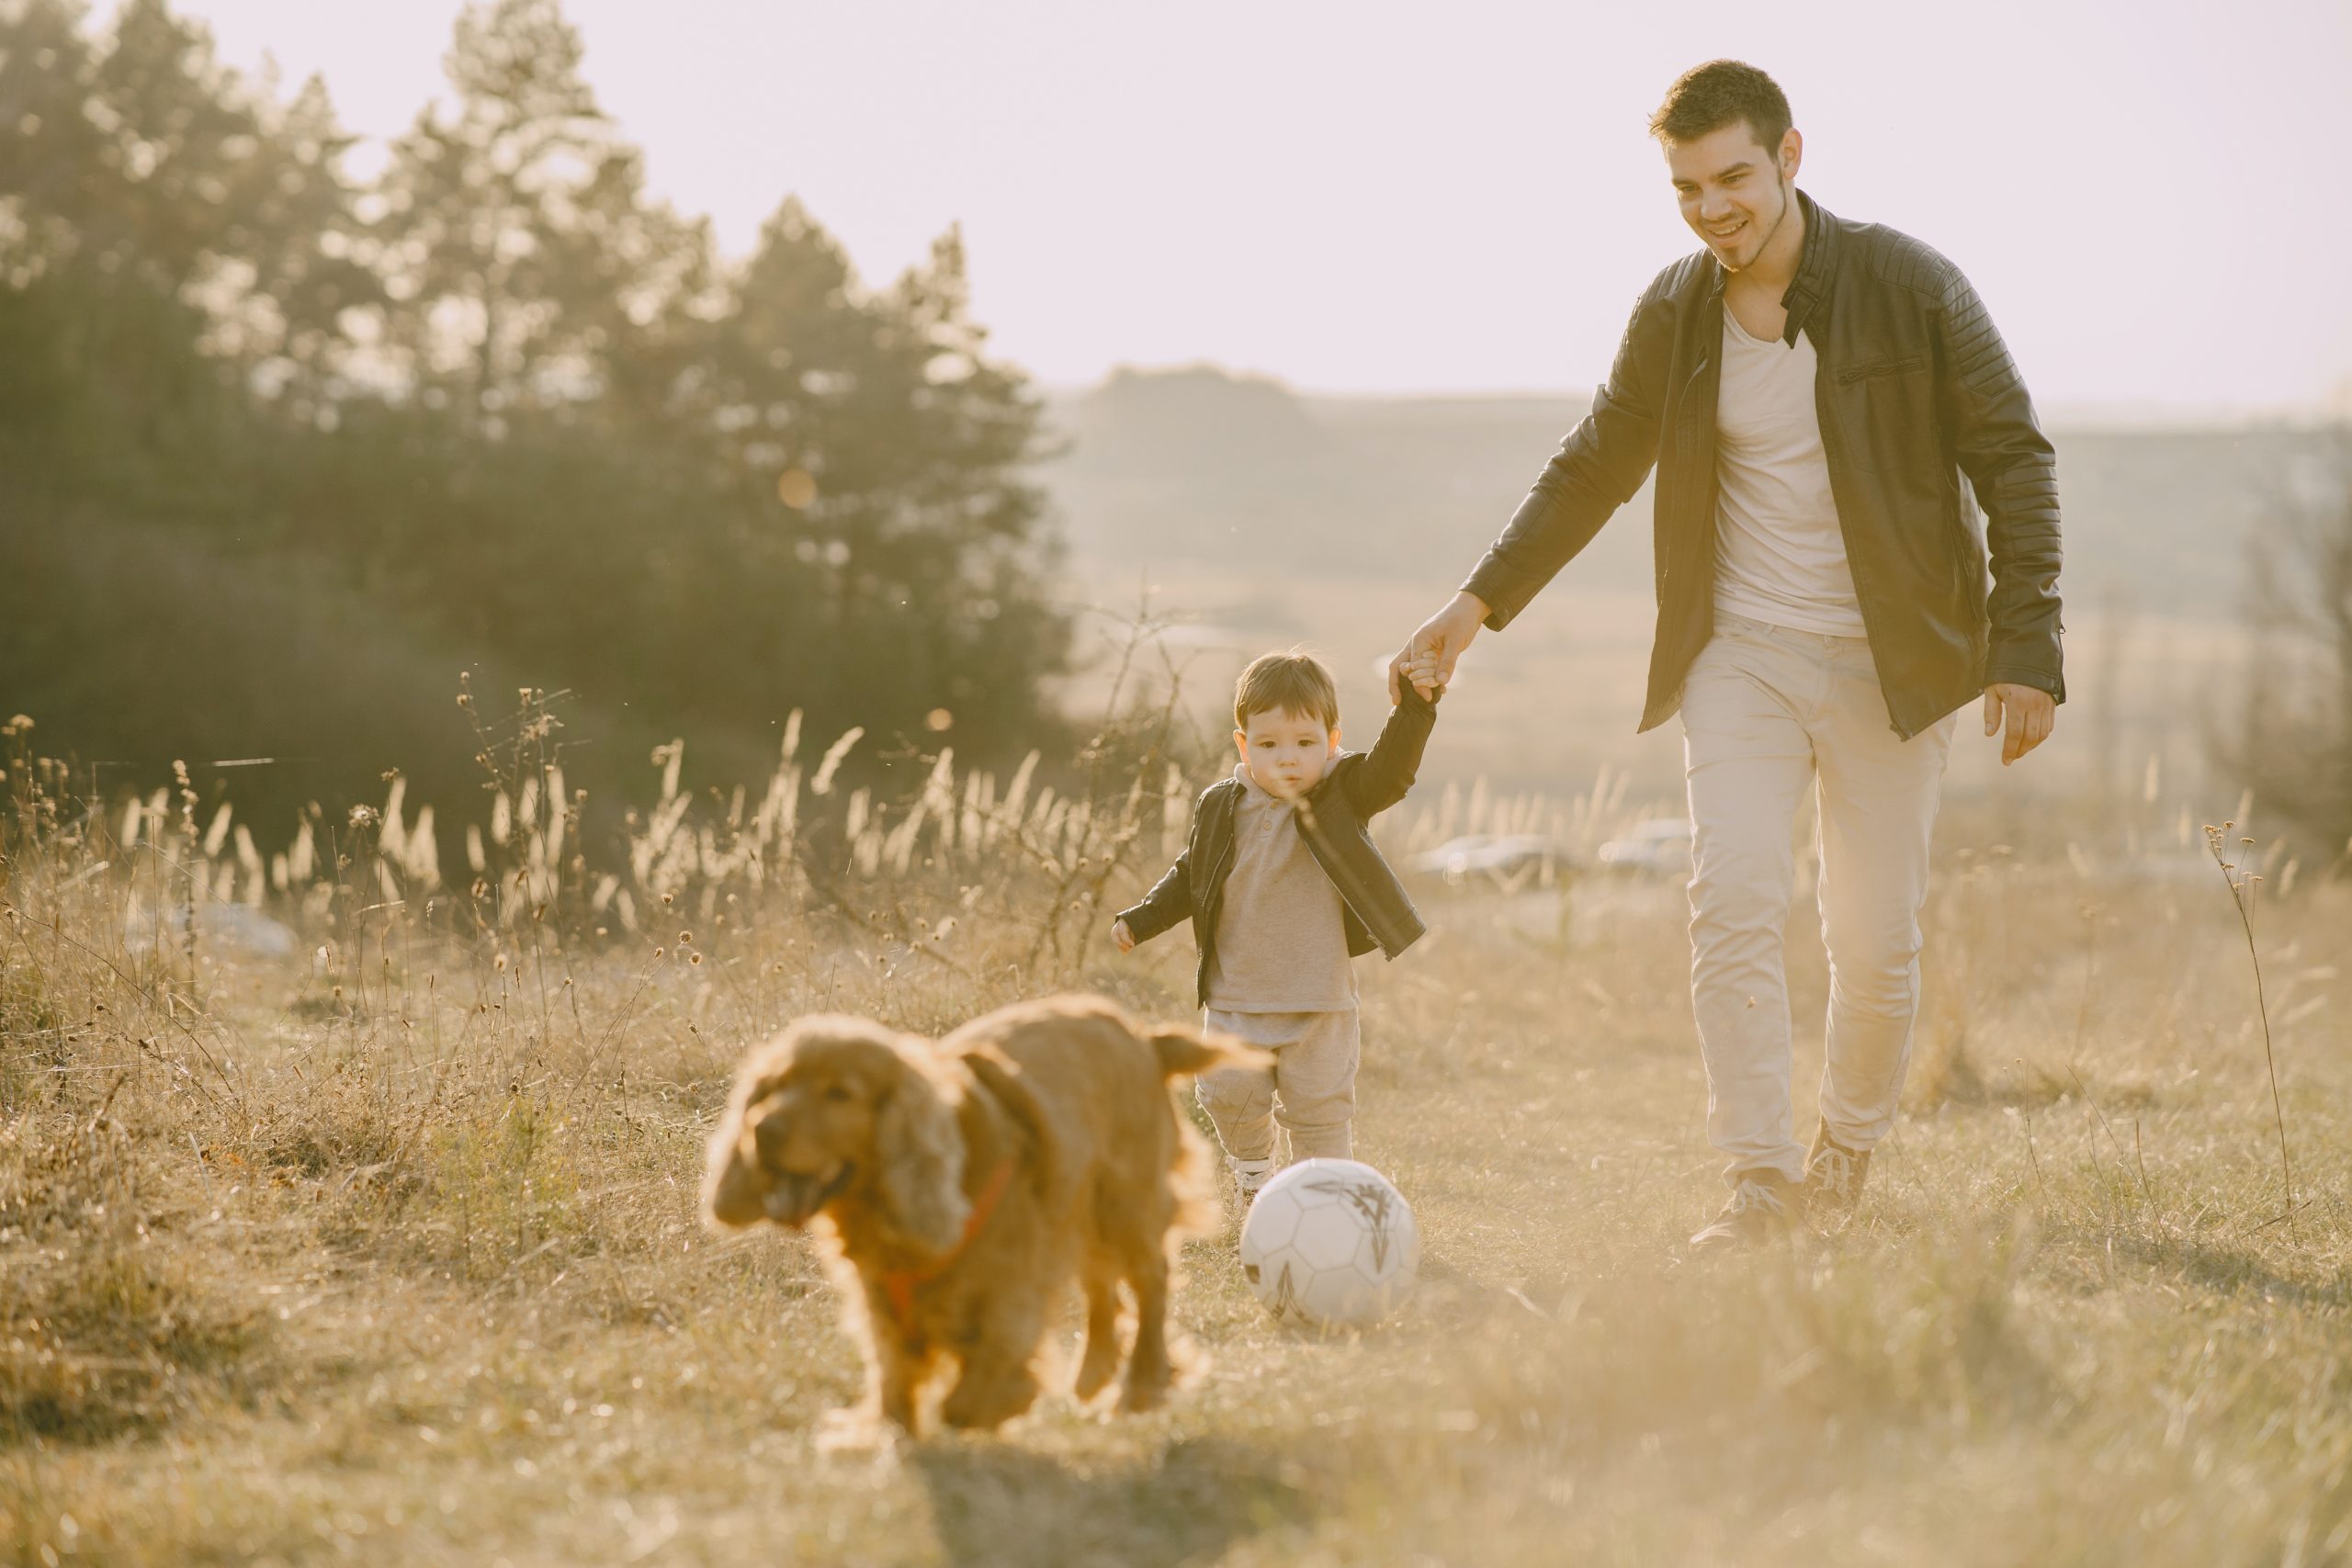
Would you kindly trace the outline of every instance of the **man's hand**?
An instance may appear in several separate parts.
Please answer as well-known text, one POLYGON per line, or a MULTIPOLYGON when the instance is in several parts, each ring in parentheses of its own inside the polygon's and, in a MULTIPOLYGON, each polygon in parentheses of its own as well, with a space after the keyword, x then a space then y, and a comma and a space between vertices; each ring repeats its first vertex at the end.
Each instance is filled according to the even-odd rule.
POLYGON ((1121 953, 1130 953, 1136 945, 1136 941, 1125 919, 1114 919, 1112 932, 1114 940, 1121 953))
POLYGON ((1466 592, 1460 592, 1449 604, 1423 623, 1404 649, 1391 661, 1388 672, 1388 689, 1392 705, 1401 700, 1402 683, 1408 679, 1426 699, 1449 683, 1456 663, 1477 633, 1490 608, 1483 600, 1466 592))
POLYGON ((2003 731, 2006 715, 2006 733, 2003 739, 2002 762, 2005 767, 2018 761, 2049 737, 2054 728, 2056 704, 2050 694, 2036 688, 2010 682, 1996 682, 1984 688, 1984 733, 1988 738, 2003 731))

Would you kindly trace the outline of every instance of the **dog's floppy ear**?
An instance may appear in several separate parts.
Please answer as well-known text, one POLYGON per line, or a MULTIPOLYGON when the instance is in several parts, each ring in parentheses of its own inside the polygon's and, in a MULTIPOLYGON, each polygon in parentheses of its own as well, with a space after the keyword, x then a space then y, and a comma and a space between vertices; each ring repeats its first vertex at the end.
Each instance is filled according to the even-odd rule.
POLYGON ((933 1252, 946 1253, 959 1245, 971 1208, 963 1192, 964 1143, 956 1119, 956 1096, 952 1086, 925 1057, 927 1043, 910 1036, 897 1042, 899 1069, 878 1108, 874 1134, 876 1184, 895 1225, 910 1240, 933 1252))
POLYGON ((742 1064, 727 1108, 709 1141, 703 1193, 703 1212, 707 1222, 721 1228, 742 1228, 763 1219, 766 1189, 746 1121, 752 1107, 772 1091, 788 1061, 786 1043, 779 1040, 757 1051, 742 1064))
POLYGON ((1141 1032, 1156 1056, 1162 1077, 1198 1076, 1221 1067, 1244 1066, 1268 1071, 1274 1065, 1272 1054, 1228 1034, 1205 1033, 1180 1026, 1146 1028, 1141 1032))

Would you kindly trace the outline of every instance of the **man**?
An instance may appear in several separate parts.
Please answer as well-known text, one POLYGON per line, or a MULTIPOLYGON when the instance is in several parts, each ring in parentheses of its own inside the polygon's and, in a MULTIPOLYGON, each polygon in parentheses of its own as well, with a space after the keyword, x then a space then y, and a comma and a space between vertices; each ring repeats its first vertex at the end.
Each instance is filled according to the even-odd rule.
POLYGON ((1693 1247, 1737 1249, 1785 1231, 1802 1211, 1821 1220, 1851 1211, 1875 1145, 1890 1128, 1913 1038, 1930 834, 1958 708, 1982 695, 1986 735, 2001 734, 2006 766, 2047 739, 2063 696, 2054 458, 2007 351, 1966 278, 1940 254, 1901 232, 1838 218, 1794 187, 1804 146, 1781 88, 1754 66, 1719 60, 1685 73, 1652 118, 1682 212, 1704 248, 1662 271, 1639 299, 1605 386, 1453 602, 1418 629, 1389 671, 1427 692, 1443 684, 1481 626, 1502 629, 1657 468, 1655 573, 1659 612, 1642 728, 1681 714, 1693 833, 1692 993, 1709 1083, 1708 1135, 1726 1157, 1730 1199, 1693 1247), (1795 1141, 1782 941, 1793 886, 1792 821, 1808 785, 1819 797, 1822 924, 1832 972, 1818 1126, 1808 1151, 1795 1141))

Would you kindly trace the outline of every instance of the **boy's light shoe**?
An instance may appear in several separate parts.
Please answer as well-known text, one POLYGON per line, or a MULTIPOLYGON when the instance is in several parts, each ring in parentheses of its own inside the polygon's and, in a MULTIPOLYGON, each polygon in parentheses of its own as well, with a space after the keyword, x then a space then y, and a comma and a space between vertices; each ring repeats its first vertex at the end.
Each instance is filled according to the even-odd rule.
POLYGON ((1246 1211, 1273 1174, 1274 1163, 1270 1157, 1252 1160, 1231 1159, 1229 1163, 1234 1173, 1240 1207, 1246 1211))

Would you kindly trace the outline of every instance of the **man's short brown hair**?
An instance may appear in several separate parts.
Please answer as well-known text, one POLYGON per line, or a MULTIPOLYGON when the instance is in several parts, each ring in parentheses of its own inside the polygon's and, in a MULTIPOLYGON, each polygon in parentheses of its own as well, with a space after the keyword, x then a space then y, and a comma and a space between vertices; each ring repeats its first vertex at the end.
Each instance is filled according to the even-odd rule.
POLYGON ((1340 719, 1335 681, 1329 669, 1312 656, 1296 650, 1264 654, 1249 664, 1237 682, 1235 700, 1236 728, 1247 730, 1250 716, 1277 709, 1317 718, 1326 730, 1338 729, 1340 719))
POLYGON ((1715 60, 1690 69, 1674 83, 1648 123, 1652 136, 1668 144, 1690 142, 1736 122, 1747 122, 1763 149, 1776 155, 1793 118, 1782 89, 1764 71, 1736 60, 1715 60))

